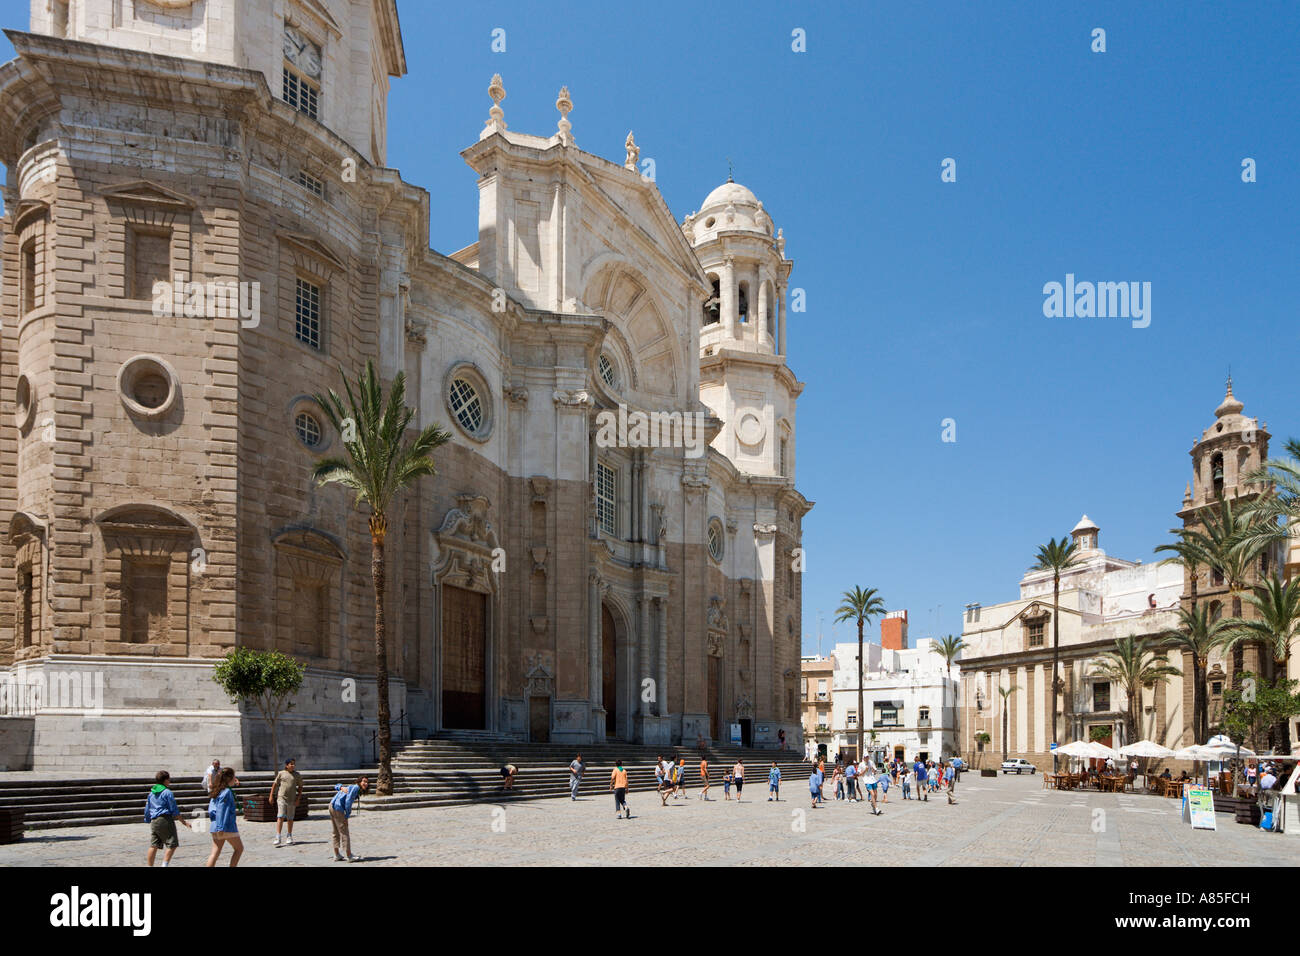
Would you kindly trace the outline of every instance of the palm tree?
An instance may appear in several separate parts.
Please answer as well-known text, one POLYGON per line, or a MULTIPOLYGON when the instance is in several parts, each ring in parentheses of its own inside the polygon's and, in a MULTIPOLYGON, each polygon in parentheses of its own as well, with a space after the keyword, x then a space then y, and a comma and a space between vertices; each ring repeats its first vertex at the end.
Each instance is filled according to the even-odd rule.
MULTIPOLYGON (((953 662, 968 645, 963 639, 949 635, 932 642, 932 650, 944 659, 948 678, 951 682, 951 667, 953 662)), ((954 733, 956 737, 958 748, 960 747, 959 711, 957 707, 956 692, 954 687, 954 733)))
POLYGON ((1179 669, 1159 658, 1156 651, 1150 650, 1146 639, 1131 636, 1115 640, 1114 649, 1102 653, 1097 673, 1118 684, 1124 689, 1127 699, 1125 722, 1129 744, 1139 739, 1138 707, 1143 686, 1166 682, 1169 676, 1181 674, 1179 669))
POLYGON ((1209 653, 1224 642, 1226 619, 1211 619, 1209 605, 1201 604, 1188 609, 1180 608, 1178 612, 1180 628, 1165 631, 1162 637, 1169 638, 1174 646, 1190 655, 1192 664, 1194 695, 1193 733, 1196 742, 1205 742, 1209 737, 1208 699, 1206 681, 1209 653))
MULTIPOLYGON (((1040 545, 1036 557, 1036 562, 1030 570, 1050 570, 1053 575, 1053 672, 1051 713, 1052 719, 1051 738, 1054 743, 1058 738, 1057 705, 1062 682, 1059 675, 1059 597, 1061 572, 1077 563, 1078 540, 1067 541, 1064 535, 1059 542, 1053 538, 1045 545, 1040 545)), ((1057 759, 1053 750, 1053 770, 1057 770, 1057 759)))
POLYGON ((388 526, 387 513, 397 493, 420 478, 436 474, 431 452, 451 439, 450 434, 433 423, 408 440, 405 435, 416 412, 405 404, 405 373, 396 374, 386 399, 373 363, 369 361, 356 382, 356 390, 345 378, 346 402, 331 388, 326 395, 315 395, 314 400, 342 438, 346 456, 324 457, 313 466, 312 476, 318 486, 335 483, 355 491, 355 506, 369 505, 368 525, 371 538, 371 568, 375 607, 374 623, 378 734, 380 764, 376 792, 382 796, 392 793, 391 742, 385 607, 385 538, 388 526))
MULTIPOLYGON (((1258 642, 1271 654, 1277 674, 1286 675, 1292 645, 1300 634, 1300 581, 1286 582, 1275 572, 1253 589, 1254 593, 1245 597, 1244 601, 1254 609, 1256 616, 1249 620, 1238 617, 1231 618, 1224 622, 1227 637, 1224 645, 1230 649, 1244 642, 1258 642)), ((1278 740, 1289 750, 1289 729, 1283 720, 1278 740)))
POLYGON ((1224 498, 1219 501, 1217 509, 1206 509, 1199 518, 1199 524, 1169 530, 1177 539, 1174 543, 1157 546, 1156 552, 1170 552, 1174 556, 1164 559, 1161 563, 1179 564, 1190 569, 1194 578, 1202 566, 1222 576, 1234 599, 1247 589, 1256 562, 1267 546, 1267 522, 1258 508, 1234 503, 1233 499, 1224 498))
POLYGON ((1015 685, 1008 688, 998 687, 997 689, 1002 698, 1002 724, 1003 764, 1008 760, 1008 717, 1009 697, 1020 688, 1015 685))
MULTIPOLYGON (((1270 521, 1256 503, 1258 499, 1244 503, 1227 498, 1220 498, 1217 509, 1206 508, 1199 518, 1199 524, 1169 531, 1178 538, 1174 543, 1157 546, 1156 552, 1170 552, 1173 556, 1161 562, 1182 565, 1190 570, 1193 581, 1192 601, 1196 601, 1195 582, 1202 566, 1221 576, 1232 600, 1232 615, 1240 614, 1239 599, 1247 589, 1259 558, 1269 546, 1270 534, 1268 527, 1270 521)), ((1236 687, 1240 679, 1240 668, 1234 668, 1233 683, 1236 687)))
POLYGON ((857 668, 858 672, 857 705, 858 720, 857 749, 859 760, 864 755, 863 729, 865 720, 863 710, 864 624, 885 612, 885 604, 874 588, 863 589, 856 586, 852 590, 843 592, 842 602, 836 613, 835 623, 839 623, 848 620, 856 620, 858 632, 858 649, 857 668))
POLYGON ((1292 526, 1300 520, 1300 439, 1290 438, 1285 446, 1289 458, 1268 460, 1259 468, 1244 476, 1243 482, 1262 485, 1268 489, 1246 507, 1260 519, 1255 535, 1265 547, 1285 542, 1292 526))

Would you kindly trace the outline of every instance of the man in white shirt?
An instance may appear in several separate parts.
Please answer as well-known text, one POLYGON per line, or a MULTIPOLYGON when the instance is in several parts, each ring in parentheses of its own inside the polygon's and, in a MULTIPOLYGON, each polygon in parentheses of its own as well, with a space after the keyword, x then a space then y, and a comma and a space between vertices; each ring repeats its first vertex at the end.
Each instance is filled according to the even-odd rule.
POLYGON ((210 792, 213 779, 220 774, 221 768, 219 760, 214 758, 209 766, 206 770, 203 776, 203 785, 205 790, 210 792))

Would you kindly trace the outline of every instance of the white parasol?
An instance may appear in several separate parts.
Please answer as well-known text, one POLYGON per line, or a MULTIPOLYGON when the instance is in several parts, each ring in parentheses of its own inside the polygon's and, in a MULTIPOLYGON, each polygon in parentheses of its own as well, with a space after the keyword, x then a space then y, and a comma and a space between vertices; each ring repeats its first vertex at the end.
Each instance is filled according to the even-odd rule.
POLYGON ((1164 758, 1174 756, 1174 751, 1149 740, 1142 740, 1124 746, 1118 750, 1121 755, 1129 757, 1156 758, 1164 758))

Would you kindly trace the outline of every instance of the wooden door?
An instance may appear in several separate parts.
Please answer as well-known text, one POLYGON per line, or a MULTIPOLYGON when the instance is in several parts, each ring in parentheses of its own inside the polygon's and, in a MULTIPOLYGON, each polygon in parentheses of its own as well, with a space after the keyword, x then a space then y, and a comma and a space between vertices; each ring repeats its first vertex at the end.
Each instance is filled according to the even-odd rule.
POLYGON ((529 715, 530 741, 534 742, 545 743, 549 742, 550 710, 550 697, 530 697, 529 702, 529 715))
POLYGON ((487 595, 444 584, 442 626, 442 681, 443 727, 451 729, 486 729, 486 651, 487 595))
POLYGON ((617 646, 615 622, 609 608, 602 606, 602 700, 606 713, 606 736, 611 739, 618 737, 617 678, 617 646))
POLYGON ((720 681, 721 659, 713 656, 709 656, 707 671, 707 699, 711 739, 716 746, 720 739, 720 681))

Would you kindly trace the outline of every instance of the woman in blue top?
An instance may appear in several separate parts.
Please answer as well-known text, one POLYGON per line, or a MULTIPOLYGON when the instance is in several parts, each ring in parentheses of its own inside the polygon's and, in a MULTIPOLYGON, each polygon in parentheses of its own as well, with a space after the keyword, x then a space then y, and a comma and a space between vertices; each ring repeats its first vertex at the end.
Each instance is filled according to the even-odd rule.
POLYGON ((822 775, 818 767, 814 764, 812 772, 809 778, 809 784, 812 808, 816 809, 818 805, 818 801, 820 794, 820 790, 822 783, 822 775))
POLYGON ((228 767, 222 769, 219 776, 213 780, 208 811, 213 847, 205 865, 210 868, 215 866, 224 844, 229 844, 232 849, 230 867, 236 866, 243 851, 242 840, 238 834, 236 820, 236 801, 230 786, 238 784, 234 769, 228 767))

